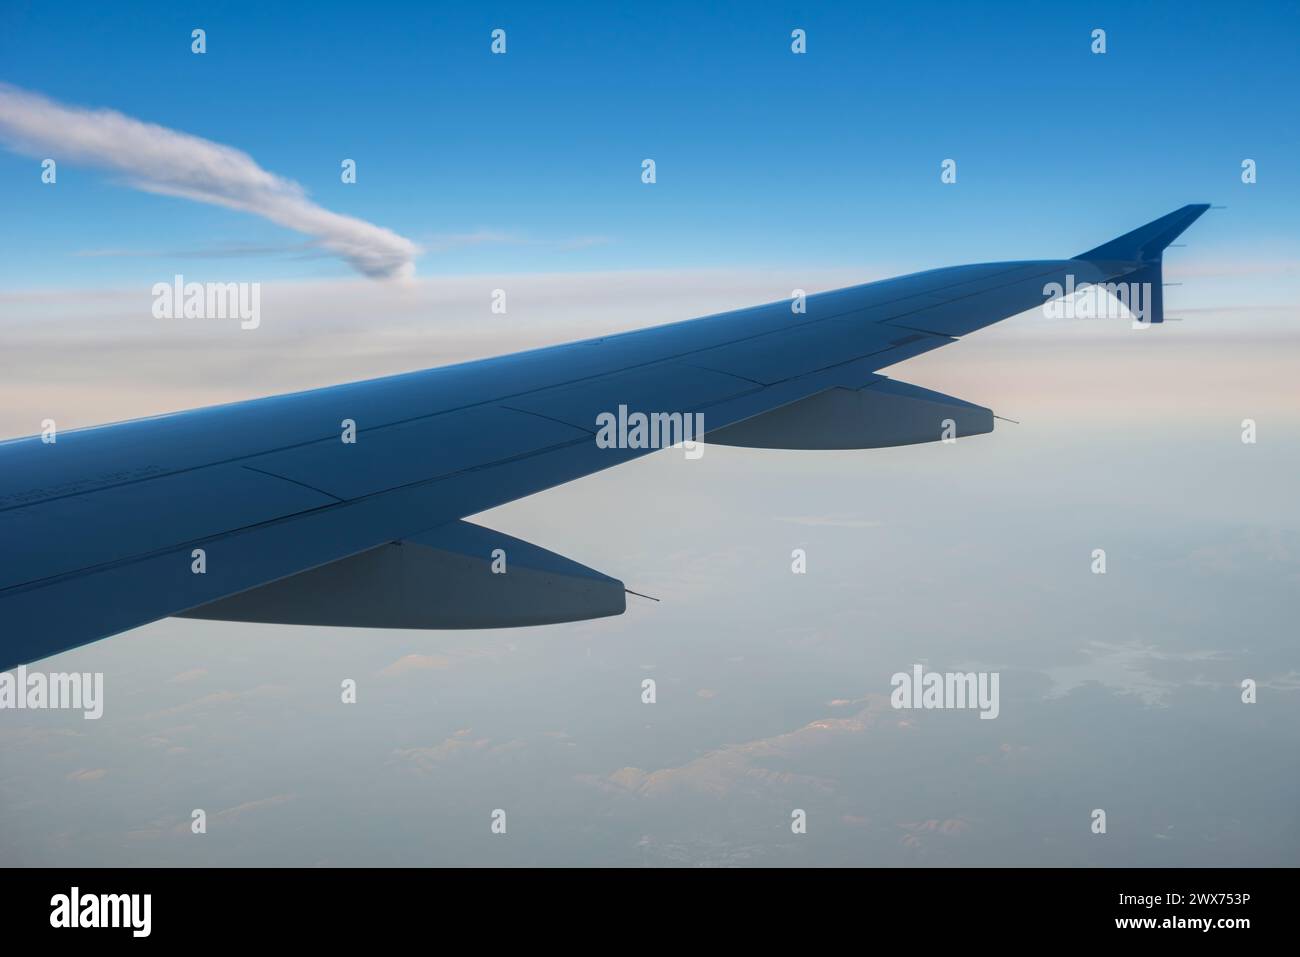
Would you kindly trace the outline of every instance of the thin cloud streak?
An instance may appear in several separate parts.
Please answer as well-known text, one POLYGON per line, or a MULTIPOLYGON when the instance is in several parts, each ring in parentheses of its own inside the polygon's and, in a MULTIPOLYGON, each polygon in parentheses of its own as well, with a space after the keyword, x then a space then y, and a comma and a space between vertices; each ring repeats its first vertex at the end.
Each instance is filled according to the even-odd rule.
POLYGON ((212 141, 132 118, 113 110, 67 106, 38 94, 0 83, 0 139, 17 152, 81 163, 125 173, 134 188, 151 193, 174 196, 251 213, 311 237, 362 273, 375 279, 413 276, 418 245, 395 232, 359 219, 332 212, 311 201, 301 185, 262 169, 247 153, 212 141))

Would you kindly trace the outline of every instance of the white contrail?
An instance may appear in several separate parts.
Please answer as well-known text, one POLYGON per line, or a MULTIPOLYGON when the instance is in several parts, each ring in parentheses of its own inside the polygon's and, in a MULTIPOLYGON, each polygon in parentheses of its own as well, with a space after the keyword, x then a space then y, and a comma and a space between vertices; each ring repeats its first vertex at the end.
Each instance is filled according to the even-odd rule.
POLYGON ((104 109, 95 110, 63 105, 41 95, 0 83, 0 136, 11 149, 36 156, 70 160, 124 172, 133 186, 144 191, 177 196, 249 212, 312 237, 366 275, 379 278, 413 275, 418 245, 389 230, 355 218, 334 213, 312 202, 300 185, 262 169, 248 154, 233 148, 104 109))

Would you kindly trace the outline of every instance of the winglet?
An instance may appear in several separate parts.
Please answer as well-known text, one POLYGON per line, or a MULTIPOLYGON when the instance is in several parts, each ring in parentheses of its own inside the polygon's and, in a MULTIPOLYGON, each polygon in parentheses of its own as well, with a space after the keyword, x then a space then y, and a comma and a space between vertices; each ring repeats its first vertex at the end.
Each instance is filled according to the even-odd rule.
POLYGON ((1189 204, 1173 212, 1073 258, 1094 261, 1113 261, 1159 263, 1164 249, 1209 208, 1209 204, 1189 204))
POLYGON ((1164 322, 1162 259, 1163 252, 1185 229, 1211 207, 1207 204, 1190 204, 1073 258, 1103 265, 1107 272, 1118 270, 1115 278, 1122 278, 1123 282, 1107 286, 1122 287, 1125 303, 1141 325, 1164 322))

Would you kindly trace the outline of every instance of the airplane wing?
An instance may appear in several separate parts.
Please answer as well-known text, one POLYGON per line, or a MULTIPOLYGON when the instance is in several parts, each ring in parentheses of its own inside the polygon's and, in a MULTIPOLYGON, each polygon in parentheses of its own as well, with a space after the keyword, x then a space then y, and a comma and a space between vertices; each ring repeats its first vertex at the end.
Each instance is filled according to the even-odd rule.
POLYGON ((1059 296, 1051 284, 1146 283, 1145 321, 1162 321, 1160 253, 1208 207, 1192 204, 1073 259, 977 264, 935 270, 809 296, 801 312, 791 300, 648 329, 436 369, 139 420, 0 443, 0 669, 12 668, 168 616, 378 627, 498 627, 578 620, 623 612, 623 583, 533 545, 460 520, 464 517, 649 453, 653 444, 600 442, 599 416, 701 414, 710 442, 774 448, 873 448, 992 431, 990 410, 876 374, 880 370, 1059 296))

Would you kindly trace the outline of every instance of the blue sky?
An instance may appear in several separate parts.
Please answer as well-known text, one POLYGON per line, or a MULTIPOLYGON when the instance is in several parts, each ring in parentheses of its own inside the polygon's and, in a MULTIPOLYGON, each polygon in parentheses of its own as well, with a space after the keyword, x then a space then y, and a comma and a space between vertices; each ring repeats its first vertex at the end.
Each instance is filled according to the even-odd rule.
MULTIPOLYGON (((1300 18, 1293 4, 1253 5, 1249 13, 1184 4, 1092 4, 1085 13, 1043 5, 716 4, 655 3, 612 13, 598 5, 359 5, 325 3, 303 11, 256 4, 170 5, 129 16, 97 4, 8 4, 0 17, 0 80, 71 105, 103 107, 246 151, 265 169, 302 184, 320 206, 392 229, 424 246, 417 274, 734 266, 885 266, 905 270, 969 260, 1070 255, 1187 202, 1206 201, 1230 207, 1200 250, 1239 257, 1295 254, 1297 126, 1291 122, 1300 70, 1292 48, 1300 18), (495 26, 508 30, 508 54, 491 56, 488 35, 495 26), (197 25, 208 31, 208 53, 191 54, 189 33, 197 25), (958 162, 957 184, 941 185, 938 165, 947 157, 958 162), (808 54, 789 52, 792 28, 808 30, 808 54), (640 162, 650 156, 658 165, 657 184, 640 183, 640 162), (1240 184, 1241 159, 1259 163, 1259 183, 1240 184), (355 186, 338 181, 343 158, 359 163, 355 186), (1092 28, 1107 29, 1107 54, 1090 53, 1092 28)), ((0 283, 9 288, 151 282, 172 272, 239 271, 241 279, 315 278, 348 275, 344 262, 297 255, 302 236, 248 214, 132 190, 115 173, 64 164, 56 189, 42 185, 34 158, 0 151, 0 188, 7 227, 0 238, 0 283), (235 259, 177 254, 233 246, 263 250, 235 259)))

